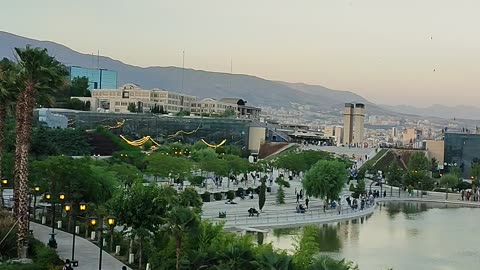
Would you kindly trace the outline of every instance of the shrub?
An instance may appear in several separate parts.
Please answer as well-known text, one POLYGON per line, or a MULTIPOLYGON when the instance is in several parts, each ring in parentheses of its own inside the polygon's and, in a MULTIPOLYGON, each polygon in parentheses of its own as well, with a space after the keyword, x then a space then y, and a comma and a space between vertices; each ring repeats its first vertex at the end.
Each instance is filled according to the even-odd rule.
POLYGON ((205 193, 201 194, 202 201, 205 202, 210 202, 210 196, 211 198, 210 194, 211 195, 207 190, 205 193))
POLYGON ((214 193, 214 199, 218 201, 221 200, 222 200, 223 196, 222 197, 222 193, 214 193))
POLYGON ((285 194, 282 186, 280 186, 277 193, 277 197, 276 200, 278 204, 285 204, 285 194))
POLYGON ((245 195, 245 190, 244 189, 240 187, 236 192, 236 196, 239 197, 243 195, 245 195))
POLYGON ((235 197, 235 192, 231 190, 230 189, 227 193, 227 199, 229 200, 233 200, 235 197))
MULTIPOLYGON (((16 226, 10 233, 6 239, 0 244, 0 257, 5 257, 10 258, 16 256, 16 226)), ((9 231, 15 223, 14 217, 9 213, 0 209, 0 233, 1 241, 5 235, 6 236, 9 231)))
POLYGON ((287 188, 290 188, 290 184, 287 180, 286 182, 283 178, 278 177, 275 181, 279 186, 283 186, 287 188))

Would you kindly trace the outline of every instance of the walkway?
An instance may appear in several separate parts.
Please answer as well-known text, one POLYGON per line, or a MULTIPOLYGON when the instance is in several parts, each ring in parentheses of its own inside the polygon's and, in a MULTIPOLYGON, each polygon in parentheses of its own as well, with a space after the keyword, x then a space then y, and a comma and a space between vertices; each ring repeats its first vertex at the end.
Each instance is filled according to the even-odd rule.
MULTIPOLYGON (((89 270, 98 269, 99 257, 99 247, 85 239, 77 236, 76 239, 75 257, 79 262, 79 266, 73 269, 80 270, 89 270)), ((72 243, 72 234, 64 232, 59 230, 55 230, 57 243, 58 244, 57 253, 62 260, 71 259, 72 243)), ((44 243, 47 244, 50 237, 51 228, 40 224, 31 222, 30 224, 30 228, 33 232, 34 237, 44 243)), ((103 250, 102 261, 102 270, 121 270, 124 264, 103 250)), ((132 269, 127 267, 128 270, 132 269)))

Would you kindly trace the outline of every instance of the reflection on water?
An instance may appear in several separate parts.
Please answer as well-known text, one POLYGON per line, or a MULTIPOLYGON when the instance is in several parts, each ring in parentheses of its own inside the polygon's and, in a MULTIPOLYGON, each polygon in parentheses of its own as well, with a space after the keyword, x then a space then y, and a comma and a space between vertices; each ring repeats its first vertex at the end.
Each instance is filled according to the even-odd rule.
MULTIPOLYGON (((335 224, 321 225, 318 239, 321 252, 337 258, 344 258, 357 262, 362 270, 383 270, 392 268, 396 270, 409 269, 427 269, 450 270, 477 269, 480 264, 480 244, 478 244, 478 229, 480 225, 480 208, 461 208, 457 206, 449 206, 439 203, 426 203, 406 202, 404 203, 387 203, 377 208, 375 214, 369 217, 335 224)), ((265 235, 264 243, 272 243, 275 247, 293 251, 295 237, 301 232, 301 228, 290 228, 286 229, 275 229, 265 235)))

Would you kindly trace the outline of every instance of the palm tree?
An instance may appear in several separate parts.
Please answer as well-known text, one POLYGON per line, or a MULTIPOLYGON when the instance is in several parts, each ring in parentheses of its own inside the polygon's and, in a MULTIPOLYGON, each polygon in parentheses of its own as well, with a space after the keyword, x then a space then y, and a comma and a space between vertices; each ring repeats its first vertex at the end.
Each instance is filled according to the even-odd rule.
POLYGON ((31 48, 28 44, 25 49, 15 48, 17 56, 18 68, 17 81, 19 89, 19 94, 17 100, 15 113, 16 117, 15 164, 14 172, 15 176, 15 192, 16 198, 15 203, 16 215, 19 220, 17 236, 17 242, 18 256, 22 258, 26 256, 26 243, 28 232, 28 162, 30 143, 30 137, 33 118, 33 112, 38 98, 51 101, 51 94, 60 88, 64 83, 64 78, 68 73, 64 66, 53 57, 48 55, 47 49, 37 48, 31 48))
POLYGON ((164 228, 164 230, 171 234, 175 238, 176 246, 176 269, 179 270, 180 268, 180 261, 182 242, 184 236, 187 231, 194 226, 198 221, 196 215, 190 208, 186 207, 175 207, 167 213, 166 222, 164 228))
MULTIPOLYGON (((5 125, 8 109, 14 100, 16 95, 15 80, 14 81, 15 68, 15 64, 5 58, 0 61, 0 179, 2 179, 2 163, 3 153, 4 133, 5 125)), ((0 194, 2 198, 2 205, 3 203, 3 194, 0 194)))

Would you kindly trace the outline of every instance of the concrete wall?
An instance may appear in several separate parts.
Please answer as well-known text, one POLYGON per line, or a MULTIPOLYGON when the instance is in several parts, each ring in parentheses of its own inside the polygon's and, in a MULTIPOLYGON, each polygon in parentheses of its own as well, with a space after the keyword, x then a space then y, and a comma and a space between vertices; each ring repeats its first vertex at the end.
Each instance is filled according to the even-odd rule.
POLYGON ((438 161, 439 165, 444 163, 444 141, 440 141, 428 140, 426 142, 426 147, 427 155, 429 159, 434 158, 438 161))
POLYGON ((250 127, 249 130, 248 146, 248 150, 252 152, 253 153, 258 153, 260 149, 260 145, 265 141, 266 132, 266 128, 264 127, 250 127))

